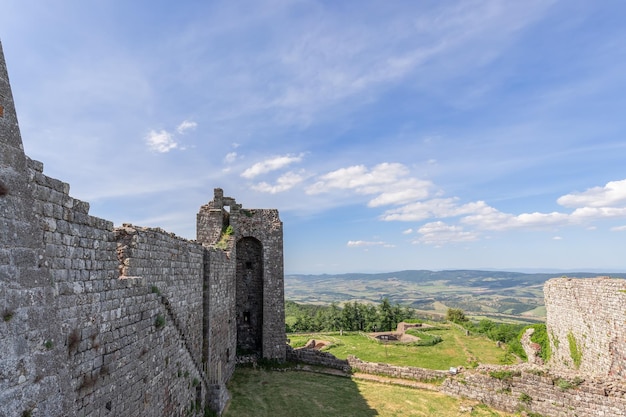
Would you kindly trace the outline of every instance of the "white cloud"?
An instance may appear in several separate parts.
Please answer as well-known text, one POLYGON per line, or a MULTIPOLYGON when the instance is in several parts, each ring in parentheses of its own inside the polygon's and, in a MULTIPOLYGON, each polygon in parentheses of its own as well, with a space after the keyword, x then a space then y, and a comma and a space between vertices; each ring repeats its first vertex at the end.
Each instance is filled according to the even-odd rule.
POLYGON ((578 193, 573 193, 560 197, 557 201, 561 206, 573 208, 607 207, 626 204, 626 179, 622 180, 609 182, 603 187, 599 186, 587 189, 586 191, 578 193))
POLYGON ((443 218, 452 217, 474 213, 483 213, 488 212, 491 208, 482 201, 458 205, 458 198, 446 198, 444 199, 433 199, 422 202, 416 202, 394 209, 388 210, 381 215, 381 220, 388 221, 418 221, 425 220, 429 218, 443 218))
POLYGON ((571 215, 572 221, 590 221, 603 218, 613 218, 626 217, 626 207, 583 207, 575 210, 571 215))
POLYGON ((408 169, 404 165, 397 163, 380 163, 370 170, 365 165, 358 165, 340 169, 333 171, 321 176, 319 181, 312 186, 307 191, 308 194, 315 194, 324 192, 333 189, 352 189, 361 194, 371 194, 380 192, 384 190, 383 185, 389 184, 395 182, 399 177, 404 176, 408 173, 408 169))
POLYGON ((385 205, 395 205, 417 200, 427 198, 433 185, 430 181, 407 177, 410 172, 404 164, 384 162, 377 165, 370 169, 364 165, 356 165, 335 170, 320 176, 316 182, 305 190, 308 195, 330 192, 334 190, 351 190, 358 194, 366 195, 379 194, 367 203, 369 207, 377 207, 385 205))
POLYGON ((169 151, 178 147, 178 143, 173 139, 173 135, 165 130, 158 131, 151 130, 145 138, 146 142, 151 150, 161 153, 165 153, 169 151))
MULTIPOLYGON (((459 222, 476 230, 504 231, 518 229, 543 229, 591 222, 595 220, 613 218, 626 218, 626 207, 616 207, 616 205, 626 203, 626 180, 609 182, 605 187, 594 187, 582 193, 569 194, 558 199, 559 204, 571 207, 577 207, 573 212, 567 213, 554 211, 546 213, 538 212, 515 214, 505 213, 489 206, 483 200, 460 205, 457 198, 445 198, 414 202, 403 206, 385 211, 379 219, 386 221, 422 221, 428 219, 448 218, 461 216, 459 222)), ((420 240, 431 240, 432 229, 437 228, 437 236, 442 236, 442 230, 449 232, 448 225, 441 222, 432 222, 422 227, 418 232, 427 235, 420 240)), ((470 235, 460 235, 465 238, 470 235)))
POLYGON ((555 236, 551 239, 554 240, 562 240, 564 239, 560 236, 555 236))
POLYGON ((293 172, 289 172, 279 177, 276 184, 272 185, 266 182, 262 182, 258 184, 251 186, 254 190, 267 193, 274 194, 286 191, 292 188, 302 182, 304 178, 299 174, 293 172))
POLYGON ((363 247, 380 246, 389 247, 391 246, 382 241, 365 241, 361 240, 353 241, 351 240, 347 242, 347 246, 350 247, 363 247))
POLYGON ((391 205, 404 204, 412 201, 424 199, 428 197, 433 184, 429 181, 412 178, 403 181, 399 181, 394 184, 390 184, 389 188, 381 193, 379 196, 371 200, 368 204, 369 207, 376 207, 386 205, 391 205))
MULTIPOLYGON (((185 148, 180 146, 174 134, 163 129, 159 131, 151 130, 146 137, 145 140, 149 148, 154 151, 161 153, 166 153, 177 148, 181 150, 185 150, 185 148)), ((176 132, 181 135, 197 127, 197 123, 189 120, 185 120, 176 127, 176 132)))
POLYGON ((407 235, 413 233, 413 229, 411 228, 405 230, 401 233, 407 235))
POLYGON ((565 225, 571 222, 571 218, 568 214, 559 212, 543 213, 536 212, 532 213, 524 213, 519 215, 515 215, 501 212, 493 208, 490 208, 482 213, 464 217, 461 221, 465 224, 472 225, 479 229, 485 230, 502 231, 514 229, 537 229, 565 225))
POLYGON ((224 158, 224 162, 228 164, 235 162, 238 156, 237 152, 229 152, 224 158))
POLYGON ((464 231, 462 227, 453 225, 450 225, 440 221, 425 224, 417 231, 423 236, 414 243, 421 243, 438 245, 442 245, 446 243, 474 241, 478 239, 478 234, 475 232, 464 231))
POLYGON ((287 155, 274 157, 261 162, 256 163, 252 166, 244 171, 241 176, 245 178, 250 179, 262 174, 281 169, 293 163, 302 161, 303 154, 301 154, 296 156, 292 155, 287 155))
POLYGON ((620 226, 612 227, 610 230, 614 232, 625 232, 626 230, 626 225, 622 225, 624 226, 620 226))
POLYGON ((176 131, 180 134, 185 134, 187 131, 195 129, 197 127, 197 123, 193 121, 185 120, 176 128, 176 131))
MULTIPOLYGON (((409 171, 403 164, 386 162, 376 165, 371 169, 363 165, 355 165, 335 170, 318 177, 317 182, 305 189, 307 194, 316 194, 340 190, 350 190, 358 194, 378 194, 368 202, 368 207, 377 207, 385 205, 401 205, 384 212, 379 218, 384 221, 423 221, 429 219, 437 219, 459 217, 460 222, 476 231, 486 230, 497 231, 528 229, 543 229, 590 222, 597 219, 626 217, 626 207, 611 207, 606 205, 615 205, 626 201, 626 180, 609 182, 606 186, 592 188, 583 193, 565 195, 557 200, 560 204, 568 206, 581 206, 570 213, 553 211, 545 213, 537 212, 514 214, 501 212, 482 201, 459 204, 459 197, 427 199, 434 186, 430 181, 408 177, 409 171)), ((477 239, 477 234, 460 230, 447 230, 458 234, 457 239, 477 239)), ((422 228, 419 233, 428 235, 422 241, 432 239, 429 231, 422 228)), ((429 223, 430 227, 441 223, 429 223)), ((443 235, 439 229, 438 236, 443 235)))

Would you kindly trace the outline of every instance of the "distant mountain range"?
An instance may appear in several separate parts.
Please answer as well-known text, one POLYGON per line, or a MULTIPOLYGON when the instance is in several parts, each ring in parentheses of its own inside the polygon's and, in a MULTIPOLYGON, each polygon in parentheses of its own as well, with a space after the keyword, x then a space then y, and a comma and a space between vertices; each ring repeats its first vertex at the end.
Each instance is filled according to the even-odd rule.
POLYGON ((320 304, 341 303, 353 301, 366 302, 378 302, 386 297, 393 303, 410 306, 422 311, 437 314, 444 314, 448 307, 462 308, 476 317, 521 317, 525 320, 545 317, 545 309, 543 305, 543 285, 548 279, 565 276, 573 278, 583 278, 601 276, 609 276, 615 278, 626 278, 626 273, 566 272, 534 273, 476 270, 447 270, 441 271, 419 270, 407 270, 395 272, 367 274, 359 273, 309 275, 293 274, 285 276, 285 299, 301 303, 320 304))

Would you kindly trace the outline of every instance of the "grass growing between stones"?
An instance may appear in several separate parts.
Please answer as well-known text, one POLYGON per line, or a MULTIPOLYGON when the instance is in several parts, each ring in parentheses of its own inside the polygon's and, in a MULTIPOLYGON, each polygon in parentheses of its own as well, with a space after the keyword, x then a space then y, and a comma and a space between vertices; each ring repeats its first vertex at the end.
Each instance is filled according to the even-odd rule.
POLYGON ((349 378, 304 372, 276 372, 239 367, 229 385, 232 401, 224 417, 245 416, 269 416, 278 417, 285 416, 322 417, 341 416, 427 416, 450 417, 454 416, 491 417, 514 415, 495 411, 473 401, 457 399, 439 393, 389 385, 368 381, 353 380, 349 378), (473 411, 468 411, 471 406, 473 411))
POLYGON ((326 340, 332 343, 328 351, 339 358, 344 359, 349 355, 354 355, 365 361, 387 363, 402 366, 411 366, 431 369, 446 370, 451 367, 466 366, 472 366, 477 363, 494 364, 503 364, 507 352, 503 348, 498 348, 494 342, 480 335, 473 335, 467 336, 457 328, 450 328, 431 332, 440 335, 444 341, 432 346, 417 346, 408 344, 392 343, 385 344, 371 339, 358 333, 346 333, 342 336, 337 333, 312 334, 299 336, 291 334, 287 335, 293 346, 303 346, 309 339, 326 340))

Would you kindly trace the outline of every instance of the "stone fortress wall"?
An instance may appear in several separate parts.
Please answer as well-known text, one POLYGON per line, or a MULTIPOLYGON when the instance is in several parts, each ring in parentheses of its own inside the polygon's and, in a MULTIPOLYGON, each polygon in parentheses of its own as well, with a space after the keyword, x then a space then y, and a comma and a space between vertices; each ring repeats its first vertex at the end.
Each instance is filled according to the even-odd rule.
MULTIPOLYGON (((229 399, 225 385, 234 371, 237 353, 281 360, 289 358, 307 362, 329 359, 285 349, 282 226, 277 210, 245 209, 217 188, 212 201, 201 207, 197 217, 197 241, 186 240, 161 230, 126 224, 116 229, 111 222, 89 215, 89 204, 70 197, 68 184, 44 175, 42 163, 29 159, 24 153, 4 58, 0 43, 0 317, 0 416, 180 416, 200 412, 205 407, 221 412, 229 399), (219 242, 230 225, 233 234, 219 242)), ((513 368, 506 379, 493 378, 486 366, 446 378, 442 392, 474 398, 504 410, 521 410, 553 416, 626 416, 626 312, 626 280, 609 279, 560 279, 549 280, 544 287, 552 358, 547 368, 513 368), (581 380, 565 389, 559 381, 574 381, 581 380)), ((374 373, 397 372, 379 364, 350 364, 374 373)))
POLYGON ((448 394, 476 399, 501 410, 513 412, 524 411, 544 416, 604 416, 609 417, 626 416, 626 383, 625 377, 626 354, 626 280, 599 277, 582 279, 558 278, 547 281, 544 286, 544 293, 547 316, 546 326, 551 348, 550 361, 544 366, 525 364, 518 366, 501 367, 481 365, 478 369, 465 371, 458 375, 447 378, 442 387, 442 391, 448 394))
POLYGON ((545 302, 547 313, 547 326, 551 343, 552 356, 551 367, 566 370, 574 370, 586 375, 602 377, 626 377, 626 280, 599 277, 594 279, 581 279, 561 278, 549 280, 544 287, 545 302))
POLYGON ((89 204, 70 197, 68 184, 44 175, 42 163, 28 159, 23 149, 4 58, 0 44, 0 316, 0 416, 180 416, 202 411, 206 407, 221 412, 229 398, 225 385, 233 373, 238 349, 270 359, 285 360, 282 227, 277 210, 244 210, 217 188, 212 202, 202 207, 198 216, 198 241, 189 241, 162 230, 125 225, 115 228, 111 222, 89 215, 89 204), (227 225, 234 233, 216 245, 227 225), (245 286, 251 276, 259 285, 245 286))

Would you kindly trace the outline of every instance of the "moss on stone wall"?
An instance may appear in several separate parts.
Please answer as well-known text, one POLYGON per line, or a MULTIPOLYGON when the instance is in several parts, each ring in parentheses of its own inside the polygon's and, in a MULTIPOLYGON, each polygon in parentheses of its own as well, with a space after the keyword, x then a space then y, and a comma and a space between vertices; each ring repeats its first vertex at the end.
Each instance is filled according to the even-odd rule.
POLYGON ((579 369, 582 362, 582 352, 575 337, 571 331, 567 335, 569 347, 570 356, 576 369, 579 369))

